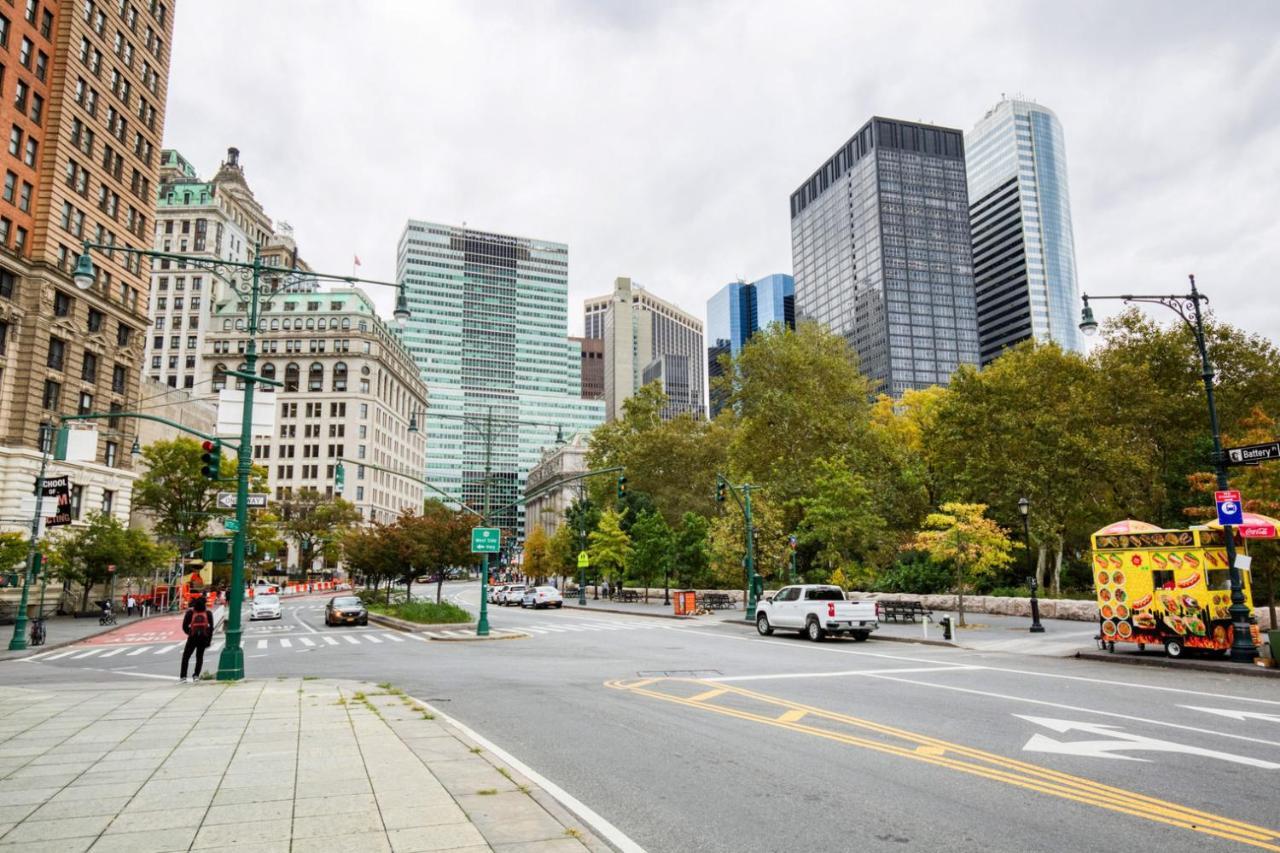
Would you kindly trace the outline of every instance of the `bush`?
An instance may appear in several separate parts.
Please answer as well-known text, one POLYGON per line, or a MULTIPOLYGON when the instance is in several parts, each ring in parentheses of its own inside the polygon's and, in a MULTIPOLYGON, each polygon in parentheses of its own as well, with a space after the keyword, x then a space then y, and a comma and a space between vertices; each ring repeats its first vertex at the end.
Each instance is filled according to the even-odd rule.
POLYGON ((389 606, 381 601, 367 602, 368 608, 373 612, 380 613, 420 624, 466 623, 473 621, 471 614, 464 609, 448 602, 438 604, 430 601, 417 601, 407 602, 402 600, 389 606))
POLYGON ((902 556, 896 564, 881 574, 879 581, 875 586, 875 591, 886 592, 920 594, 934 594, 950 592, 954 583, 954 574, 950 567, 936 563, 920 552, 908 552, 902 556))

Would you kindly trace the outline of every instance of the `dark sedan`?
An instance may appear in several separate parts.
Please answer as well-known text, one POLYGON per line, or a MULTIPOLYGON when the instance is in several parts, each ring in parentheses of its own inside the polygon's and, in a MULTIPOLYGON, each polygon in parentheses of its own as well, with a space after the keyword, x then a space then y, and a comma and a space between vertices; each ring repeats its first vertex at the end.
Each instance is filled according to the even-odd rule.
POLYGON ((368 625, 368 612, 364 605, 358 597, 352 596, 335 596, 328 601, 325 610, 325 624, 329 626, 343 624, 351 624, 368 625))

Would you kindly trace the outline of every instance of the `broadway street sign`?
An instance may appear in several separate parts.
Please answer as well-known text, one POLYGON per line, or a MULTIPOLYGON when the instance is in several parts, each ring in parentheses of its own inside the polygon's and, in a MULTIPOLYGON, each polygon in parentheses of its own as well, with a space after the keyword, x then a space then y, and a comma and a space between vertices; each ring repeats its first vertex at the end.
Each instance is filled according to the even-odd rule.
POLYGON ((1243 465, 1255 465, 1265 461, 1280 460, 1280 442, 1272 442, 1225 449, 1228 465, 1236 466, 1243 465))

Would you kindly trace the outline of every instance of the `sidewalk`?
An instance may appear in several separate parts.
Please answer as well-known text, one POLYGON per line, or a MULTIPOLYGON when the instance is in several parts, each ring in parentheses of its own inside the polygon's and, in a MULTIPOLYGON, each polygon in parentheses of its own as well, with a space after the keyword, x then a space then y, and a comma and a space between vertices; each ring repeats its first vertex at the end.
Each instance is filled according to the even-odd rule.
POLYGON ((1095 623, 1055 619, 1042 619, 1043 633, 1029 633, 1030 619, 1026 617, 979 613, 966 613, 967 628, 953 628, 951 642, 943 641, 943 629, 939 622, 945 616, 950 615, 954 625, 956 613, 935 612, 927 627, 919 622, 880 622, 880 628, 873 635, 873 639, 890 639, 919 642, 925 640, 972 650, 1061 657, 1073 657, 1079 651, 1097 650, 1095 638, 1099 630, 1095 623))
POLYGON ((0 701, 0 849, 147 853, 213 848, 244 853, 324 853, 353 850, 394 853, 421 851, 553 853, 609 849, 547 794, 394 689, 347 681, 281 679, 236 683, 94 685, 6 690, 0 701))
MULTIPOLYGON (((12 637, 14 628, 13 624, 0 626, 0 661, 51 650, 118 629, 165 616, 166 614, 154 614, 148 617, 127 617, 117 613, 117 624, 113 626, 101 626, 95 616, 89 616, 76 618, 71 616, 53 616, 46 620, 46 643, 37 647, 30 647, 23 651, 8 651, 8 644, 12 637)), ((24 634, 29 642, 30 634, 30 622, 24 634)))

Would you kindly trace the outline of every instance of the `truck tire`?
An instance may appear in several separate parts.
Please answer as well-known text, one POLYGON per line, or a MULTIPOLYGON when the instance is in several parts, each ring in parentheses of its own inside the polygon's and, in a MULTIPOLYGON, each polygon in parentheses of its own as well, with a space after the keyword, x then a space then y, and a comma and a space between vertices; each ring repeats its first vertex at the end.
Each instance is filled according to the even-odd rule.
POLYGON ((773 629, 769 622, 767 614, 763 613, 758 613, 756 621, 756 625, 758 633, 763 636, 769 636, 773 634, 773 629))
POLYGON ((856 642, 864 642, 868 640, 870 635, 870 631, 855 631, 850 633, 856 642))
POLYGON ((816 618, 810 617, 806 624, 805 633, 809 640, 816 642, 820 642, 825 638, 826 632, 821 626, 816 618))
POLYGON ((1167 655, 1171 658, 1179 658, 1183 656, 1184 648, 1182 640, 1171 639, 1165 642, 1165 648, 1167 655))

